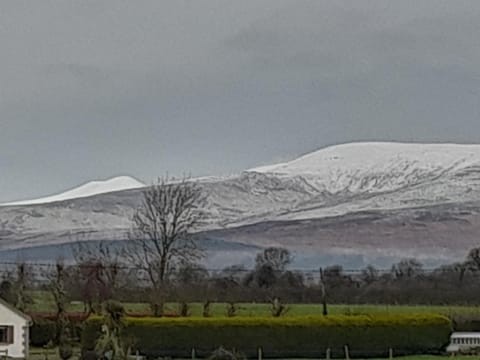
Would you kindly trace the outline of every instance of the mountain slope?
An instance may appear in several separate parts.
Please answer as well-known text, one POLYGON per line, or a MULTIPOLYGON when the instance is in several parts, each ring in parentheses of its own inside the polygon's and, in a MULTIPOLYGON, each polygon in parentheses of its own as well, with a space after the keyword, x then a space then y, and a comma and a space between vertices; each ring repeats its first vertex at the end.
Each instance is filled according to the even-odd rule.
POLYGON ((420 206, 429 206, 442 203, 471 201, 480 198, 480 145, 380 143, 354 143, 335 146, 320 150, 286 163, 256 168, 248 171, 284 179, 301 178, 320 194, 282 217, 292 219, 329 216, 371 209, 391 209, 420 206))
POLYGON ((100 181, 92 181, 75 188, 59 194, 36 199, 19 201, 2 204, 0 206, 25 205, 30 205, 48 203, 62 201, 79 198, 87 197, 100 194, 125 190, 145 187, 146 185, 135 179, 129 176, 119 176, 111 179, 100 181))
MULTIPOLYGON (((330 147, 303 156, 289 162, 250 169, 237 176, 224 179, 202 179, 199 183, 207 195, 208 222, 198 230, 204 236, 236 244, 243 243, 253 250, 258 247, 275 245, 288 247, 296 252, 296 259, 300 263, 336 261, 347 266, 364 262, 388 263, 396 259, 415 255, 431 263, 460 259, 472 247, 477 245, 480 228, 480 145, 373 143, 355 143, 330 147)), ((0 249, 8 249, 85 240, 125 240, 134 208, 141 202, 141 185, 136 188, 59 201, 32 205, 0 207, 0 249)), ((212 257, 219 250, 209 241, 212 257)))
POLYGON ((308 180, 310 184, 320 191, 326 191, 331 193, 346 192, 358 193, 367 192, 384 192, 419 184, 428 181, 432 181, 453 174, 476 172, 480 171, 480 145, 428 144, 386 143, 353 143, 330 147, 305 155, 290 162, 255 168, 248 171, 285 177, 300 176, 308 180))

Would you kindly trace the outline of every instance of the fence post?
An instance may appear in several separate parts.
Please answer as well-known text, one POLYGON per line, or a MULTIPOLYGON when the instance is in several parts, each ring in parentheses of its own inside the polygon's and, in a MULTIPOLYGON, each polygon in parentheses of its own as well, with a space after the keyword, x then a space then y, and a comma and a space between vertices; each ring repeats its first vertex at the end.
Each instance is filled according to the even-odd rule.
POLYGON ((331 356, 331 349, 329 348, 327 348, 326 353, 326 360, 330 360, 331 356))
POLYGON ((393 349, 391 348, 389 348, 389 359, 392 360, 393 358, 393 349))
POLYGON ((196 358, 196 353, 195 348, 192 348, 191 355, 192 360, 195 360, 196 358))
POLYGON ((258 354, 258 360, 262 360, 263 358, 263 352, 262 347, 258 347, 257 356, 258 354))
POLYGON ((349 350, 348 345, 345 345, 344 350, 345 348, 345 358, 346 360, 350 360, 349 350))

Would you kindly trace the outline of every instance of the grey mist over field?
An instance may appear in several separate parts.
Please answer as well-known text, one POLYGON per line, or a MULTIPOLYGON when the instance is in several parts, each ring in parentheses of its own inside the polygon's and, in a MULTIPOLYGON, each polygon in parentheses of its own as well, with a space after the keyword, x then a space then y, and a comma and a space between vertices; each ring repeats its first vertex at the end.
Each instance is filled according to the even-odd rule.
POLYGON ((363 140, 480 143, 479 98, 480 28, 480 3, 472 1, 372 1, 352 2, 267 0, 230 2, 218 1, 77 1, 2 1, 0 12, 0 84, 0 202, 32 198, 59 192, 91 180, 129 174, 148 184, 157 175, 190 173, 195 176, 238 173, 247 168, 292 159, 301 154, 332 144, 363 140))

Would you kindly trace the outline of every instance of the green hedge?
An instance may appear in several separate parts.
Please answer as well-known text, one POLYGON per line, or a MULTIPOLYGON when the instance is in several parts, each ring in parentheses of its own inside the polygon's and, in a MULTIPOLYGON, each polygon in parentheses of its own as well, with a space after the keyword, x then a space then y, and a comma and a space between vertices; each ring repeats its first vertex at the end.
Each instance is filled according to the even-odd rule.
MULTIPOLYGON (((51 343, 55 343, 57 331, 57 326, 55 322, 51 320, 40 318, 33 318, 33 322, 30 328, 30 335, 29 337, 31 345, 37 347, 43 347, 51 343)), ((77 342, 81 337, 83 329, 83 324, 79 323, 69 323, 67 326, 69 337, 77 342)))
MULTIPOLYGON (((134 349, 150 357, 166 356, 187 357, 191 354, 191 349, 195 348, 199 356, 204 356, 220 346, 240 351, 249 356, 255 356, 258 347, 262 346, 265 357, 324 357, 326 349, 330 348, 334 357, 344 357, 344 345, 349 346, 351 356, 356 357, 382 356, 387 354, 389 348, 393 348, 395 354, 439 353, 448 343, 452 329, 451 322, 446 316, 422 314, 420 315, 373 315, 313 317, 251 318, 126 318, 125 336, 135 343, 134 349)), ((100 333, 102 318, 97 317, 86 320, 82 341, 82 351, 87 354, 94 349, 95 342, 100 333)))
POLYGON ((54 341, 56 334, 56 326, 55 322, 49 320, 39 319, 34 319, 33 323, 30 328, 30 344, 37 347, 42 347, 46 345, 50 342, 54 341))
POLYGON ((453 327, 455 331, 466 332, 473 332, 480 331, 480 318, 476 315, 472 316, 453 316, 452 320, 453 322, 453 327))

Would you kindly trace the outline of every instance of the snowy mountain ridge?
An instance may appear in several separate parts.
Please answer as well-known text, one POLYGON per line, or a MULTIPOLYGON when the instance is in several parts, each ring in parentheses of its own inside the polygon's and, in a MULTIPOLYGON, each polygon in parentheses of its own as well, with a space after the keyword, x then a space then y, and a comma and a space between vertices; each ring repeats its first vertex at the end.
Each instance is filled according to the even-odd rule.
POLYGON ((49 196, 30 200, 25 200, 6 203, 0 205, 1 206, 29 205, 49 203, 87 197, 112 192, 120 191, 145 187, 146 185, 130 176, 118 176, 107 180, 91 181, 80 186, 56 195, 49 196))
POLYGON ((273 175, 283 178, 287 177, 300 176, 304 178, 318 190, 333 193, 348 191, 353 193, 364 192, 392 191, 405 186, 414 185, 427 180, 431 181, 443 176, 448 176, 456 173, 461 170, 470 171, 480 170, 480 145, 434 144, 369 142, 364 143, 352 143, 328 147, 305 155, 289 162, 254 168, 246 171, 273 175))
MULTIPOLYGON (((324 148, 287 162, 249 169, 236 176, 192 179, 205 191, 207 219, 197 231, 204 236, 224 244, 242 244, 252 249, 270 246, 284 246, 296 252, 300 259, 312 256, 313 262, 335 260, 347 265, 365 263, 387 264, 394 259, 416 256, 432 263, 462 259, 470 248, 477 246, 480 229, 480 145, 380 143, 352 143, 324 148)), ((14 205, 0 207, 0 249, 16 249, 68 243, 81 240, 98 241, 126 239, 134 209, 141 204, 141 182, 130 181, 118 181, 118 192, 111 183, 99 190, 90 185, 80 191, 64 193, 56 197, 36 200, 22 206, 14 205)), ((224 246, 222 255, 212 255, 216 259, 231 253, 224 246)))

